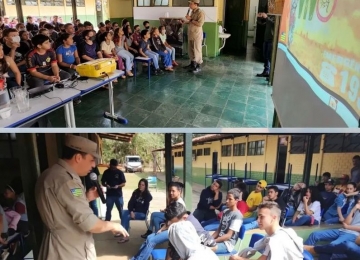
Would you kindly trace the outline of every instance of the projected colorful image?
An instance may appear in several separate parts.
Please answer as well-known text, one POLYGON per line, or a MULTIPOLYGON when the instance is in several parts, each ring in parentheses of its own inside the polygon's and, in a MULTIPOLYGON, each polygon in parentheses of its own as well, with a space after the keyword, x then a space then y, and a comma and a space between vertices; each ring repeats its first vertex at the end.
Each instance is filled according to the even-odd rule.
POLYGON ((279 39, 278 52, 284 52, 291 63, 299 74, 307 83, 317 97, 335 111, 345 122, 349 126, 357 126, 360 113, 360 0, 287 0, 285 4, 279 34, 279 39))

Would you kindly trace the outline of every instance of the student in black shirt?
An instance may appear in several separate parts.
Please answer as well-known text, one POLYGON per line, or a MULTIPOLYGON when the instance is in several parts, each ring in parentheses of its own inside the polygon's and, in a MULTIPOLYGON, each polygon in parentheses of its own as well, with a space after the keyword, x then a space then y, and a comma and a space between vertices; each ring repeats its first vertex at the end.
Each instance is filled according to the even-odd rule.
MULTIPOLYGON (((147 215, 152 197, 149 191, 148 187, 148 183, 147 179, 141 179, 138 184, 138 188, 133 192, 131 197, 128 203, 128 210, 124 210, 121 219, 121 225, 129 232, 129 228, 130 220, 145 220, 147 215)), ((120 240, 119 243, 123 243, 129 241, 128 237, 120 240)))
POLYGON ((93 60, 100 58, 103 58, 102 53, 99 46, 96 41, 96 37, 94 31, 90 30, 86 30, 82 33, 84 40, 84 42, 82 42, 79 49, 78 49, 80 53, 81 62, 85 62, 93 60))
POLYGON ((26 55, 26 64, 30 75, 27 78, 27 82, 30 88, 41 86, 49 82, 52 83, 58 82, 65 79, 70 78, 70 74, 64 71, 61 71, 58 66, 55 52, 51 48, 50 39, 46 35, 38 34, 32 38, 32 42, 35 48, 26 55))
POLYGON ((327 172, 326 172, 322 174, 322 182, 318 183, 317 186, 318 191, 321 192, 325 191, 325 183, 328 182, 329 179, 331 179, 331 173, 327 172))
POLYGON ((29 16, 27 17, 26 30, 30 32, 34 35, 36 35, 37 34, 39 30, 39 26, 33 22, 33 17, 29 16))
POLYGON ((196 209, 193 214, 198 220, 201 224, 202 221, 206 221, 211 219, 215 219, 217 218, 215 210, 219 208, 221 206, 222 200, 222 194, 221 190, 222 184, 221 180, 215 180, 212 184, 212 185, 202 190, 201 194, 200 195, 200 199, 196 209))
MULTIPOLYGON (((4 55, 9 56, 14 60, 18 67, 20 71, 21 72, 25 73, 26 71, 25 56, 26 52, 21 48, 21 39, 17 30, 12 28, 8 28, 10 29, 5 29, 3 33, 3 40, 4 46, 3 44, 4 55)), ((12 75, 9 76, 12 77, 12 75)))
POLYGON ((101 182, 103 186, 107 187, 106 198, 106 205, 107 209, 106 214, 106 221, 111 221, 111 212, 113 208, 114 204, 115 204, 119 212, 120 220, 123 214, 123 196, 122 189, 125 185, 126 181, 125 176, 123 172, 117 168, 119 162, 115 159, 110 159, 110 167, 104 171, 101 182))

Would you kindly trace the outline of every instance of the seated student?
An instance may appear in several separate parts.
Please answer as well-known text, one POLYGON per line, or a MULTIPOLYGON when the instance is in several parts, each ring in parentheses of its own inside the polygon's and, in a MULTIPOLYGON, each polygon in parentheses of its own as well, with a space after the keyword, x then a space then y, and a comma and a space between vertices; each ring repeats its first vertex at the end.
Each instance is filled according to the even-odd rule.
POLYGON ((319 192, 321 192, 325 191, 325 184, 330 178, 331 180, 331 174, 332 173, 326 172, 322 174, 322 182, 318 183, 317 186, 319 192))
POLYGON ((167 38, 165 26, 159 26, 158 31, 159 29, 160 35, 161 40, 165 46, 167 50, 170 54, 172 59, 172 64, 173 66, 177 66, 180 65, 176 62, 175 57, 176 53, 175 48, 171 46, 171 45, 167 43, 167 38))
POLYGON ((186 221, 186 217, 184 217, 187 213, 185 207, 182 207, 183 212, 179 211, 174 217, 169 220, 170 225, 169 228, 169 244, 166 255, 166 259, 177 260, 179 259, 196 260, 200 259, 215 260, 219 259, 213 251, 208 247, 202 244, 201 245, 201 240, 194 225, 188 221, 186 221))
POLYGON ((93 30, 84 30, 82 34, 84 40, 80 45, 78 50, 79 50, 81 62, 85 62, 101 58, 103 58, 102 53, 98 44, 96 43, 95 34, 93 30))
POLYGON ((333 179, 329 179, 326 183, 325 181, 325 191, 321 192, 321 196, 323 200, 322 209, 325 214, 326 212, 333 204, 337 196, 336 195, 333 191, 335 182, 333 179))
POLYGON ((134 57, 138 56, 138 46, 136 47, 134 47, 133 38, 132 30, 130 26, 131 25, 125 25, 127 26, 123 27, 125 39, 127 44, 126 45, 128 51, 134 55, 134 57))
MULTIPOLYGON (((285 211, 286 207, 286 205, 284 201, 281 197, 277 196, 279 195, 279 190, 277 186, 269 186, 268 188, 267 186, 268 194, 268 195, 264 197, 263 198, 263 203, 270 201, 271 202, 276 202, 281 210, 281 215, 279 224, 282 225, 284 218, 285 211)), ((247 224, 244 224, 245 230, 248 230, 258 228, 258 221, 256 220, 252 222, 247 224)))
POLYGON ((42 86, 46 83, 46 81, 53 83, 58 82, 62 80, 70 78, 70 74, 64 71, 61 71, 58 66, 55 52, 51 48, 50 42, 48 37, 39 33, 32 38, 32 42, 35 48, 26 55, 26 62, 28 69, 30 75, 26 79, 29 86, 31 88, 42 86))
POLYGON ((49 36, 53 42, 56 42, 57 38, 61 35, 55 30, 55 27, 51 24, 47 23, 44 25, 44 29, 47 29, 49 33, 49 34, 48 38, 49 36))
POLYGON ((9 88, 15 86, 21 86, 22 82, 21 73, 26 73, 25 56, 26 52, 21 46, 21 39, 17 30, 12 28, 3 30, 3 35, 2 43, 3 47, 3 52, 5 56, 9 56, 14 62, 20 72, 14 71, 13 70, 9 71, 7 83, 9 88), (20 79, 20 85, 18 79, 20 79))
POLYGON ((151 49, 161 57, 166 71, 173 71, 173 69, 171 57, 170 53, 167 51, 166 47, 161 40, 161 39, 159 36, 160 33, 159 32, 158 28, 154 27, 153 29, 152 27, 150 34, 151 34, 150 43, 151 49))
POLYGON ((74 43, 73 38, 73 36, 67 33, 64 33, 60 35, 59 39, 61 40, 62 44, 56 49, 57 59, 59 66, 62 70, 66 71, 72 75, 76 72, 76 67, 79 63, 80 65, 80 60, 77 48, 73 43, 74 43))
POLYGON ((347 189, 345 193, 339 194, 335 201, 329 208, 325 213, 323 217, 325 223, 328 224, 333 224, 341 222, 343 222, 350 212, 355 204, 355 200, 354 196, 351 196, 347 197, 347 194, 351 194, 355 192, 356 187, 356 183, 351 182, 347 184, 347 189))
POLYGON ((149 21, 144 21, 143 24, 145 30, 149 30, 150 29, 150 25, 149 21))
POLYGON ((320 241, 331 241, 330 244, 338 244, 342 242, 347 241, 353 242, 357 239, 355 238, 360 235, 360 196, 355 198, 356 203, 351 210, 349 214, 345 219, 343 223, 343 228, 339 229, 333 229, 317 231, 311 233, 307 240, 305 241, 304 245, 314 245, 320 241))
MULTIPOLYGON (((164 210, 159 211, 161 212, 153 212, 151 215, 149 228, 146 232, 146 233, 140 236, 143 238, 148 238, 146 237, 153 233, 153 229, 155 228, 155 233, 157 233, 160 229, 160 224, 164 223, 165 221, 165 215, 164 210)), ((176 182, 171 182, 168 187, 168 195, 170 199, 169 203, 174 202, 178 202, 184 205, 185 207, 185 203, 181 197, 182 189, 182 187, 180 183, 176 182)))
MULTIPOLYGON (((21 41, 20 40, 20 45, 21 53, 24 53, 24 59, 26 54, 27 53, 33 49, 33 45, 30 39, 30 33, 26 31, 20 31, 19 34, 21 41)), ((23 60, 24 72, 26 71, 26 66, 25 59, 23 60)))
POLYGON ((53 39, 50 37, 50 34, 48 29, 42 28, 40 29, 39 30, 39 34, 40 34, 44 35, 48 37, 51 44, 53 45, 54 43, 53 39))
POLYGON ((345 174, 341 174, 343 175, 339 178, 339 184, 335 186, 334 191, 334 193, 339 194, 340 194, 346 191, 347 187, 347 183, 349 182, 349 175, 345 174))
POLYGON ((132 69, 133 65, 134 55, 130 53, 127 49, 127 45, 122 27, 118 27, 114 32, 114 36, 113 39, 117 56, 118 56, 125 60, 126 75, 130 77, 133 77, 132 69))
MULTIPOLYGON (((25 201, 24 200, 21 195, 22 188, 21 187, 21 183, 16 183, 14 180, 11 185, 7 185, 4 192, 4 196, 8 201, 11 205, 10 210, 14 210, 16 213, 20 214, 20 219, 18 223, 17 224, 17 232, 19 232, 27 236, 29 233, 28 219, 25 201)), ((5 209, 6 213, 7 209, 5 209)))
MULTIPOLYGON (((100 46, 101 52, 102 50, 103 57, 108 58, 112 58, 116 60, 118 65, 118 69, 121 70, 125 70, 125 67, 121 58, 118 57, 115 49, 115 45, 113 41, 112 42, 113 37, 111 32, 104 32, 100 37, 99 39, 101 43, 100 46)), ((120 77, 122 78, 126 78, 125 74, 120 77)), ((113 81, 116 82, 117 82, 117 80, 113 81)))
POLYGON ((266 236, 255 244, 254 248, 247 248, 243 250, 236 255, 231 256, 229 260, 245 260, 249 259, 258 251, 263 253, 257 260, 281 260, 279 259, 288 260, 303 260, 303 242, 302 238, 298 236, 294 230, 290 228, 282 228, 279 224, 281 216, 281 210, 277 203, 269 201, 266 202, 262 203, 258 206, 258 217, 259 229, 266 231, 266 236))
POLYGON ((135 25, 134 28, 134 33, 132 35, 132 45, 131 47, 137 50, 139 49, 140 43, 142 39, 141 34, 141 30, 139 25, 135 25))
MULTIPOLYGON (((185 209, 185 204, 178 202, 172 202, 166 207, 165 212, 165 220, 166 218, 165 224, 159 231, 148 236, 145 241, 141 246, 138 252, 135 256, 130 259, 133 260, 147 260, 150 256, 152 251, 155 247, 157 245, 168 241, 168 233, 169 221, 173 219, 174 217, 178 216, 178 212, 183 212, 183 209, 185 209)), ((190 222, 194 227, 197 233, 200 238, 202 244, 209 247, 215 247, 216 243, 210 234, 203 229, 201 225, 198 221, 190 212, 185 212, 187 213, 181 217, 190 222)))
POLYGON ((297 183, 290 189, 286 189, 282 192, 281 196, 287 204, 288 209, 289 207, 288 217, 293 217, 294 213, 295 215, 296 210, 300 204, 300 203, 302 200, 302 189, 306 188, 306 184, 302 183, 297 183))
POLYGON ((202 190, 201 194, 200 195, 200 199, 196 209, 193 213, 193 215, 197 218, 200 223, 203 221, 207 221, 211 219, 216 219, 216 214, 215 210, 219 208, 221 206, 222 202, 222 194, 221 190, 222 184, 221 180, 215 180, 210 186, 202 190))
POLYGON ((308 251, 313 255, 317 255, 319 260, 329 260, 333 259, 340 260, 340 259, 345 260, 356 260, 360 258, 360 236, 358 236, 355 242, 345 241, 338 244, 332 244, 313 246, 304 246, 304 249, 308 251))
POLYGON ((228 253, 232 252, 236 243, 237 243, 238 235, 241 226, 243 222, 243 217, 237 208, 237 203, 240 197, 240 193, 238 189, 232 189, 228 191, 226 199, 226 205, 229 209, 225 209, 218 228, 212 235, 215 240, 217 244, 215 250, 216 253, 228 253))
MULTIPOLYGON (((147 179, 140 179, 138 184, 138 188, 133 192, 131 197, 128 203, 128 210, 124 210, 121 219, 121 225, 129 232, 130 221, 131 219, 136 220, 145 220, 152 198, 148 188, 148 183, 147 179)), ((124 238, 120 239, 119 243, 124 243, 129 241, 129 237, 124 238)))
POLYGON ((322 199, 320 194, 316 186, 312 186, 302 190, 303 199, 298 207, 296 212, 293 217, 285 222, 285 226, 295 226, 312 225, 316 225, 320 223, 321 219, 321 207, 322 199))
POLYGON ((260 180, 257 184, 255 190, 250 193, 246 201, 247 204, 249 208, 248 213, 247 211, 244 215, 244 224, 247 223, 249 223, 255 220, 256 218, 254 220, 254 214, 257 209, 257 206, 261 203, 263 198, 262 196, 262 192, 267 186, 267 182, 264 180, 260 180))
POLYGON ((149 30, 145 30, 141 31, 142 40, 140 43, 139 51, 140 55, 141 56, 147 58, 151 58, 154 66, 155 68, 155 75, 162 74, 163 74, 163 71, 160 69, 158 61, 159 61, 159 55, 156 53, 152 51, 151 52, 149 41, 150 37, 150 33, 149 30))
POLYGON ((7 56, 4 55, 3 46, 0 42, 0 78, 4 78, 7 79, 7 88, 9 89, 16 86, 21 86, 21 75, 19 70, 14 61, 11 57, 7 56), (15 82, 13 79, 9 78, 9 72, 13 72, 15 76, 15 82))

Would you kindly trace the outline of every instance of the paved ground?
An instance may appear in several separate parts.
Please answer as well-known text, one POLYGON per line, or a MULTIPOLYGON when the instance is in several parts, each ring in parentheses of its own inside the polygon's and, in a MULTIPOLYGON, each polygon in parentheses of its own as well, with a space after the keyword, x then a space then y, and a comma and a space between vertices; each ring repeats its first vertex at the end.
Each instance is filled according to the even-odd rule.
MULTIPOLYGON (((114 86, 114 96, 115 112, 126 117, 130 123, 126 127, 185 127, 189 128, 208 127, 271 127, 272 123, 274 107, 271 97, 272 87, 268 86, 264 78, 256 78, 255 75, 263 71, 263 64, 256 61, 254 48, 250 43, 246 56, 239 57, 227 55, 222 55, 215 58, 205 58, 202 72, 194 75, 179 66, 174 73, 166 73, 160 76, 152 76, 149 81, 143 73, 135 78, 120 80, 114 86)), ((108 110, 108 92, 102 88, 83 97, 81 104, 75 106, 76 123, 77 127, 124 127, 119 124, 103 118, 103 112, 108 110)), ((54 127, 64 127, 64 110, 60 109, 48 115, 54 127)), ((183 65, 187 65, 188 59, 178 59, 183 65)))

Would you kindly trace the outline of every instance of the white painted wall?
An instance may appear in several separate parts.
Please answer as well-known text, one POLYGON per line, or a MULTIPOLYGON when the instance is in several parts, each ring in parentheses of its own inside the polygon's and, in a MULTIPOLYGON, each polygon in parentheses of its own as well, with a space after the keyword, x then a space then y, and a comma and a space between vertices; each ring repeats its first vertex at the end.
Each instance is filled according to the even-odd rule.
MULTIPOLYGON (((157 20, 161 17, 165 17, 165 13, 169 12, 169 17, 178 18, 180 18, 185 17, 188 11, 188 7, 153 7, 149 8, 145 7, 135 7, 133 8, 134 16, 134 20, 157 20)), ((218 11, 217 12, 217 7, 201 7, 202 11, 203 9, 205 13, 205 21, 208 22, 212 22, 216 23, 218 19, 217 15, 218 11)))
POLYGON ((255 19, 258 8, 259 0, 250 0, 249 22, 248 31, 248 36, 253 38, 255 30, 254 26, 255 24, 255 19), (256 14, 255 11, 255 7, 256 9, 256 14))

